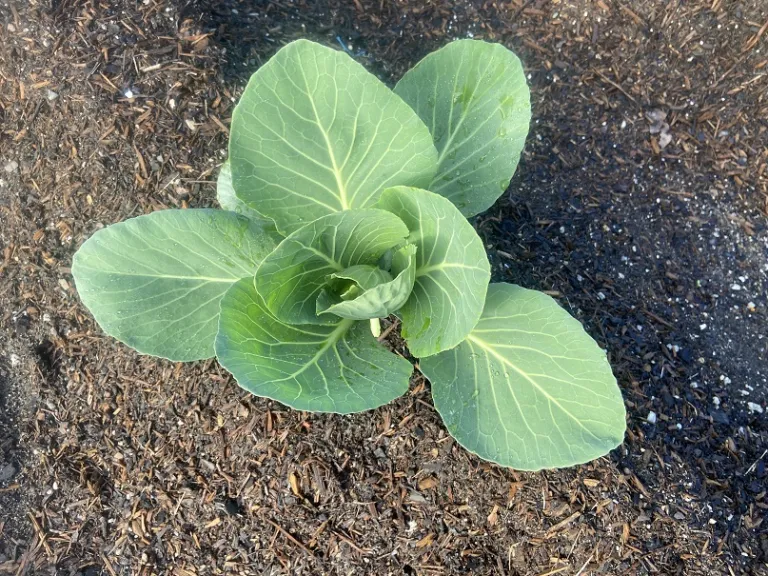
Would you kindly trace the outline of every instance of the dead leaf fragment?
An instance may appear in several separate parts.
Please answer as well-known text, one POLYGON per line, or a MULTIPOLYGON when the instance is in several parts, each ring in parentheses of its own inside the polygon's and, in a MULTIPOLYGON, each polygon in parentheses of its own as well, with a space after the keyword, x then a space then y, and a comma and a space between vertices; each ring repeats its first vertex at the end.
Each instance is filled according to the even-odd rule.
POLYGON ((509 488, 508 499, 508 503, 511 503, 514 499, 519 489, 523 487, 525 483, 523 482, 511 482, 509 488))
POLYGON ((423 548, 428 546, 433 543, 435 535, 433 533, 429 533, 424 537, 417 542, 416 545, 417 548, 423 548))
POLYGON ((628 542, 630 535, 630 527, 628 523, 624 523, 622 530, 621 540, 622 544, 626 544, 628 542))
POLYGON ((489 525, 489 526, 493 526, 497 524, 498 520, 498 509, 499 509, 498 505, 494 505, 493 509, 489 515, 488 514, 487 521, 489 525))
POLYGON ((438 483, 436 479, 432 476, 428 476, 419 481, 418 486, 419 490, 424 490, 431 489, 436 487, 438 483))
POLYGON ((300 497, 301 494, 299 480, 297 476, 293 471, 289 475, 289 483, 292 491, 295 496, 300 497))

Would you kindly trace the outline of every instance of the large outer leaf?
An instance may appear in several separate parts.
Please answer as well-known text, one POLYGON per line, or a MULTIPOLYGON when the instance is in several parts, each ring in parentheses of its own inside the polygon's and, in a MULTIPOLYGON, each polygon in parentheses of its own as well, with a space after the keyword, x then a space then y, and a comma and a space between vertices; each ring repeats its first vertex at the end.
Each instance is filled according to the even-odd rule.
POLYGON ((291 324, 326 323, 336 321, 327 315, 320 319, 316 316, 316 301, 331 274, 359 264, 374 265, 387 250, 403 241, 409 230, 397 216, 383 210, 365 209, 333 213, 316 220, 290 235, 267 257, 259 268, 256 277, 256 284, 270 311, 282 321, 291 324))
POLYGON ((602 456, 622 442, 625 429, 625 410, 621 394, 604 353, 578 322, 547 295, 511 284, 490 284, 483 317, 464 343, 456 348, 420 361, 420 369, 431 382, 434 402, 448 429, 461 445, 485 459, 521 470, 534 470, 575 465, 602 456))
POLYGON ((231 168, 228 160, 221 167, 217 181, 217 201, 223 210, 232 211, 247 217, 261 224, 264 229, 269 231, 273 236, 276 232, 274 222, 258 213, 256 210, 248 206, 237 197, 232 182, 231 168))
MULTIPOLYGON (((416 269, 416 261, 414 257, 417 250, 415 245, 410 244, 395 252, 393 259, 393 272, 397 276, 386 281, 382 281, 373 286, 366 286, 361 281, 357 284, 364 290, 359 295, 352 299, 332 298, 327 290, 323 292, 323 296, 317 300, 317 314, 330 313, 343 318, 361 320, 386 317, 398 310, 408 299, 414 286, 416 269)), ((333 274, 337 277, 345 273, 333 274)))
POLYGON ((384 188, 398 184, 427 185, 435 174, 437 156, 429 131, 413 110, 374 76, 344 53, 306 40, 298 40, 284 47, 253 75, 233 115, 229 149, 235 187, 239 198, 276 222, 278 230, 286 234, 321 216, 341 210, 369 207, 384 188))
POLYGON ((266 308, 251 279, 244 279, 231 287, 221 302, 221 318, 216 344, 216 353, 220 363, 233 374, 240 386, 256 395, 268 397, 300 410, 347 413, 372 409, 389 402, 407 391, 412 367, 408 361, 386 350, 371 335, 368 324, 345 320, 329 326, 309 325, 298 326, 281 323, 266 308))
POLYGON ((410 104, 430 129, 439 153, 437 174, 427 188, 448 198, 468 217, 487 210, 505 190, 516 169, 528 130, 531 113, 529 92, 522 66, 518 58, 502 45, 473 40, 457 40, 425 57, 399 81, 394 91, 410 104))
POLYGON ((99 230, 74 255, 72 271, 80 297, 104 331, 140 352, 177 361, 189 361, 212 357, 219 312, 219 302, 225 291, 240 278, 253 275, 264 256, 274 249, 275 241, 257 224, 232 212, 205 209, 201 210, 168 210, 137 217, 99 230))
POLYGON ((404 221, 410 231, 409 241, 417 246, 415 283, 411 296, 398 313, 402 320, 402 333, 412 354, 417 357, 424 357, 452 348, 464 340, 481 316, 490 275, 490 267, 482 241, 473 228, 452 203, 441 196, 427 191, 404 187, 394 187, 384 192, 377 206, 394 213, 404 221))

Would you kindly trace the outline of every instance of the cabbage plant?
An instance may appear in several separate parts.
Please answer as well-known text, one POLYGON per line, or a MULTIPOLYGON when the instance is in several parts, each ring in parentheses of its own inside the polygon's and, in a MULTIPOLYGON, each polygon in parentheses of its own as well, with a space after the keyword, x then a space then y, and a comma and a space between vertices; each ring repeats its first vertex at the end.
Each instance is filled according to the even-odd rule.
POLYGON ((301 39, 282 48, 252 76, 233 114, 228 159, 217 180, 220 209, 161 210, 103 228, 86 241, 75 255, 72 270, 81 299, 104 331, 141 353, 181 362, 216 357, 246 391, 305 411, 349 413, 373 409, 405 394, 413 371, 413 362, 379 343, 380 319, 395 316, 407 348, 430 383, 435 405, 451 435, 469 451, 501 465, 528 470, 574 465, 602 456, 621 442, 625 429, 625 406, 605 354, 576 321, 547 295, 512 284, 493 283, 484 245, 467 218, 488 209, 509 185, 523 148, 530 120, 529 92, 520 60, 504 46, 471 40, 455 41, 424 58, 390 89, 345 53, 301 39))

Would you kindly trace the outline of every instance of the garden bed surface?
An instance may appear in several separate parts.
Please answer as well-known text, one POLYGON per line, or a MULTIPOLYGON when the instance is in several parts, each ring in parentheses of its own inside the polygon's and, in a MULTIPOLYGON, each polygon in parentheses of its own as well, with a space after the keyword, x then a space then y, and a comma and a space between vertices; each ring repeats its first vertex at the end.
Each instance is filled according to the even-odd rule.
POLYGON ((0 0, 0 574, 499 574, 768 574, 766 379, 768 375, 768 8, 764 2, 566 1, 461 2, 408 0, 232 1, 0 0), (578 319, 607 351, 627 403, 629 428, 624 445, 596 462, 565 470, 526 474, 499 468, 468 454, 448 436, 432 404, 428 382, 416 376, 406 396, 371 413, 348 416, 306 414, 247 394, 213 361, 182 365, 140 356, 102 333, 78 300, 70 272, 72 254, 99 227, 157 209, 212 206, 233 107, 249 75, 284 43, 302 36, 346 50, 391 86, 419 58, 453 38, 473 37, 502 42, 521 56, 531 85, 533 121, 519 170, 497 205, 473 220, 486 245, 495 279, 547 291, 578 319))

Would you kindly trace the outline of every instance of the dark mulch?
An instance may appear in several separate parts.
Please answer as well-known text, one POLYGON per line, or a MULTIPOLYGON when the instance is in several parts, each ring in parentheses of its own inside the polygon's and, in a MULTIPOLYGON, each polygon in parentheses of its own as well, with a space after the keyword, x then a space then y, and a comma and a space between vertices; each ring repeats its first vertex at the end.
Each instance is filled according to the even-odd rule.
POLYGON ((410 0, 214 1, 0 0, 0 573, 25 574, 668 574, 768 574, 766 379, 768 375, 768 227, 768 8, 762 0, 688 2, 655 0, 460 2, 410 0), (471 36, 503 42, 520 54, 530 75, 535 118, 520 170, 502 201, 478 220, 497 278, 552 292, 607 349, 627 400, 630 426, 625 444, 605 459, 573 469, 532 474, 500 469, 467 454, 448 437, 432 406, 427 382, 416 378, 408 395, 373 413, 347 417, 298 413, 246 394, 213 362, 177 365, 138 356, 101 333, 76 298, 68 268, 75 249, 100 226, 159 208, 211 205, 217 166, 225 157, 228 117, 248 75, 283 43, 300 36, 346 48, 389 83, 415 61, 450 38, 471 36))

